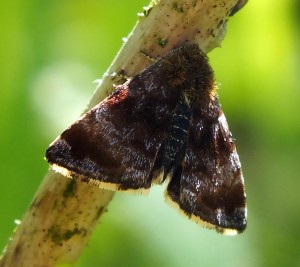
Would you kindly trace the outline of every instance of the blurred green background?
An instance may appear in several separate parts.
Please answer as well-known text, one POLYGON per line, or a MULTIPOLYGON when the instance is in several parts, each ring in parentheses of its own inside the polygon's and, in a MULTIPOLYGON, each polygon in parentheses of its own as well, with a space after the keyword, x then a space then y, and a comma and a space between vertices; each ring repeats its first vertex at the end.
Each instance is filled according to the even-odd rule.
MULTIPOLYGON (((300 144, 300 93, 299 88, 300 50, 299 46, 300 4, 295 0, 251 0, 248 4, 229 21, 227 34, 221 48, 214 49, 209 55, 217 80, 220 84, 220 99, 230 127, 235 137, 245 176, 248 202, 248 227, 244 234, 234 237, 226 237, 201 227, 187 220, 163 201, 163 187, 155 186, 148 197, 120 193, 116 195, 76 266, 128 266, 161 267, 207 266, 300 266, 300 183, 299 166, 300 144)), ((43 160, 45 148, 59 133, 77 118, 85 107, 95 88, 93 81, 102 76, 122 44, 122 37, 126 37, 136 22, 137 14, 149 2, 145 0, 120 0, 62 1, 13 0, 2 2, 0 12, 0 107, 1 111, 0 128, 0 171, 0 249, 4 248, 15 226, 14 219, 21 219, 49 165, 43 160)))

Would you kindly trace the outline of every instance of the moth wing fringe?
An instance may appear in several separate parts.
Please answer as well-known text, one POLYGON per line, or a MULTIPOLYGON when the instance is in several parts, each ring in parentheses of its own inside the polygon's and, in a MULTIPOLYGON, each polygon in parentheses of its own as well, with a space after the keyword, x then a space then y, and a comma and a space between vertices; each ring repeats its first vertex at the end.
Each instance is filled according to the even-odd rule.
POLYGON ((197 223, 198 224, 202 225, 204 227, 209 229, 213 229, 222 234, 230 236, 234 236, 238 234, 239 232, 238 230, 230 228, 223 228, 215 225, 203 220, 199 217, 192 214, 193 215, 188 215, 184 210, 180 208, 179 204, 171 199, 168 194, 166 189, 165 192, 165 200, 167 204, 179 211, 180 214, 197 223))
POLYGON ((56 172, 61 174, 62 175, 72 179, 81 180, 81 181, 98 187, 102 189, 113 191, 119 191, 128 192, 128 193, 137 195, 139 194, 144 195, 148 195, 150 190, 150 188, 129 189, 123 189, 121 184, 118 184, 100 181, 96 179, 80 175, 56 164, 52 164, 52 169, 56 172))

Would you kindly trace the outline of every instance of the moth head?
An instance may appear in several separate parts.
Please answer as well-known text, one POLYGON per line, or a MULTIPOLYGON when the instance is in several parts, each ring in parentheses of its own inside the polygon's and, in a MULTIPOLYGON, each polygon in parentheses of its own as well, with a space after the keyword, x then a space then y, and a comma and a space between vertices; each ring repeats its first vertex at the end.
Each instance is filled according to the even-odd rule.
POLYGON ((181 47, 176 50, 177 53, 169 53, 161 60, 162 68, 159 69, 163 71, 164 78, 168 81, 168 84, 172 87, 197 88, 202 91, 212 91, 214 88, 214 79, 213 72, 209 64, 208 59, 204 52, 199 49, 197 45, 193 44, 188 44, 182 47, 181 47))

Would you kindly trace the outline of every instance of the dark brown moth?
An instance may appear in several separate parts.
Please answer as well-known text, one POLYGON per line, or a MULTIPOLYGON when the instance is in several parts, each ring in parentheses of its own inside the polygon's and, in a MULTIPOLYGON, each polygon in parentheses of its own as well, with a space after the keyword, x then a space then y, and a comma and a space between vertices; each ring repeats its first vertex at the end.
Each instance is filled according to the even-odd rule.
POLYGON ((132 79, 117 87, 116 91, 85 114, 58 137, 46 151, 46 157, 54 170, 71 177, 81 176, 85 180, 107 189, 120 190, 133 190, 146 191, 150 189, 152 183, 161 183, 168 179, 166 198, 190 218, 224 234, 235 234, 243 231, 246 227, 246 201, 242 171, 238 155, 224 115, 219 104, 212 70, 209 65, 206 55, 194 44, 187 44, 170 52, 132 79))

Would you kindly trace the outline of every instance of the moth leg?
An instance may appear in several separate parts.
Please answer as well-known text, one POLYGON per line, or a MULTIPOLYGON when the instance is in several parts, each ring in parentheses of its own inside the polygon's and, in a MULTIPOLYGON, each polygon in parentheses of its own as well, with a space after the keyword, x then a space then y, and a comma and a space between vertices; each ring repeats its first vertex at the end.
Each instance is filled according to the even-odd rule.
POLYGON ((132 77, 128 76, 125 71, 124 69, 120 69, 119 71, 108 74, 111 78, 112 81, 116 81, 117 84, 123 84, 128 81, 132 79, 132 77))

